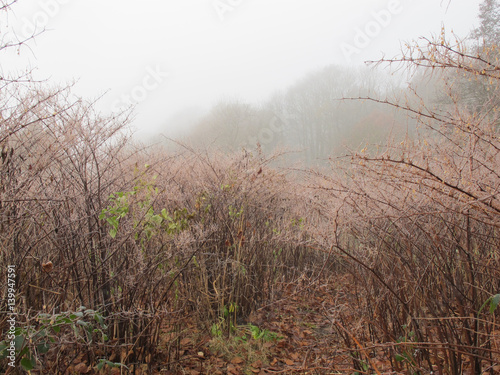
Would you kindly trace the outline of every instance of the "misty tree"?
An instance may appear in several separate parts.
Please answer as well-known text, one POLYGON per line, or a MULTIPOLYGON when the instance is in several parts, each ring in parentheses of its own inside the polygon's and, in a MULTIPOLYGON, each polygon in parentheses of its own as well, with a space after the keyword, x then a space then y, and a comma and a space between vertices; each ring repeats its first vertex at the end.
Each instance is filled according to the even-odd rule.
MULTIPOLYGON (((482 56, 488 58, 484 62, 491 67, 495 65, 499 58, 500 38, 500 5, 497 0, 485 0, 480 4, 478 17, 480 22, 478 27, 472 31, 470 37, 473 41, 472 45, 464 45, 460 47, 464 54, 482 56)), ((452 78, 459 89, 455 92, 456 97, 460 100, 463 105, 467 106, 469 110, 479 112, 483 106, 495 106, 500 104, 498 96, 494 94, 497 84, 494 80, 486 81, 481 79, 461 76, 459 77, 452 73, 447 76, 452 78)), ((484 61, 474 60, 469 69, 477 69, 484 61)))
POLYGON ((310 165, 319 163, 331 156, 345 153, 347 149, 356 149, 384 142, 394 131, 395 124, 401 130, 400 122, 392 112, 380 110, 374 103, 342 99, 374 95, 385 96, 393 86, 392 80, 383 78, 379 72, 365 68, 355 70, 332 65, 311 73, 283 92, 274 94, 267 102, 257 107, 237 100, 224 100, 215 105, 208 114, 199 121, 191 136, 195 144, 203 146, 213 145, 228 151, 233 151, 243 147, 252 149, 259 145, 266 153, 281 145, 292 151, 300 151, 289 156, 310 165))
POLYGON ((259 146, 265 151, 269 151, 279 143, 279 138, 281 135, 281 129, 280 120, 276 118, 269 105, 258 106, 249 104, 238 100, 221 100, 204 116, 197 122, 190 138, 196 145, 203 146, 207 146, 212 145, 227 151, 233 151, 241 149, 243 147, 251 149, 259 146))
POLYGON ((250 105, 238 100, 222 100, 212 107, 208 114, 203 117, 195 127, 192 138, 196 144, 206 146, 209 144, 215 144, 216 146, 231 150, 236 149, 243 141, 245 132, 255 116, 255 109, 250 105))
MULTIPOLYGON (((462 54, 461 59, 468 59, 468 66, 461 66, 457 59, 441 69, 437 69, 427 62, 418 64, 418 70, 411 81, 412 89, 416 90, 421 100, 440 108, 453 107, 457 102, 470 112, 482 112, 486 107, 493 108, 500 104, 499 98, 496 93, 498 89, 496 79, 485 80, 480 77, 465 74, 457 75, 455 69, 467 69, 471 71, 480 71, 488 78, 490 69, 496 69, 495 65, 499 58, 500 34, 500 5, 497 0, 485 0, 480 4, 478 13, 479 25, 465 38, 454 35, 454 43, 449 46, 462 54), (483 73, 484 63, 486 67, 483 73)), ((434 50, 425 51, 421 49, 420 53, 430 55, 437 54, 434 46, 434 50)), ((443 27, 440 38, 441 43, 445 43, 445 31, 443 27)))
POLYGON ((472 37, 482 40, 484 46, 498 46, 500 39, 500 4, 495 0, 484 0, 480 5, 479 17, 480 23, 479 27, 474 30, 472 34, 472 37))
MULTIPOLYGON (((342 152, 345 146, 351 148, 356 148, 364 141, 372 142, 379 139, 373 132, 373 121, 379 122, 374 103, 354 101, 342 101, 342 98, 363 96, 371 94, 378 95, 384 92, 385 88, 375 72, 368 69, 361 69, 353 70, 333 65, 312 73, 287 90, 283 96, 282 115, 286 120, 287 131, 285 132, 288 146, 300 148, 304 155, 303 159, 307 164, 315 163, 332 155, 342 152)), ((381 129, 379 124, 377 128, 376 134, 381 129)))

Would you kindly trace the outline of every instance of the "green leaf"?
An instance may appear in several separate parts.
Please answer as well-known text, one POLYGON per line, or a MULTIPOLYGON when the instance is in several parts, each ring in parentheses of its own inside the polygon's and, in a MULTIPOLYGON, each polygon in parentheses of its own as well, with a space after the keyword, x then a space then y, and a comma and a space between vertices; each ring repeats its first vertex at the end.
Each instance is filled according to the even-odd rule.
POLYGON ((19 335, 18 337, 17 335, 14 341, 15 341, 15 345, 16 351, 20 351, 24 345, 25 341, 25 337, 23 335, 19 335))
POLYGON ((500 302, 500 294, 496 294, 491 298, 490 307, 490 313, 493 314, 498 306, 500 302))
POLYGON ((82 326, 86 328, 87 328, 91 325, 89 323, 82 320, 79 320, 75 323, 78 325, 82 326))
POLYGON ((98 313, 97 312, 94 316, 94 319, 102 326, 104 326, 104 320, 102 316, 98 313))
POLYGON ((19 354, 18 356, 22 358, 23 357, 27 354, 29 353, 29 348, 27 345, 19 354))
POLYGON ((21 360, 21 365, 25 371, 28 371, 33 370, 36 364, 36 360, 32 357, 33 358, 28 358, 26 357, 21 360))
POLYGON ((37 339, 41 337, 46 337, 48 335, 46 329, 42 329, 33 336, 34 339, 37 339))
POLYGON ((367 363, 363 361, 362 363, 364 371, 367 372, 369 369, 369 367, 368 363, 367 363))
POLYGON ((114 228, 112 228, 109 232, 110 236, 113 238, 115 238, 117 234, 117 230, 114 228))
POLYGON ((44 354, 48 352, 50 348, 50 345, 46 342, 43 343, 38 345, 37 347, 38 351, 42 354, 44 354))
POLYGON ((152 222, 158 225, 162 225, 160 224, 162 223, 164 219, 159 215, 155 215, 151 218, 152 220, 152 222))
POLYGON ((96 365, 97 370, 101 370, 104 366, 106 364, 105 360, 103 360, 101 359, 97 365, 97 367, 96 365))
POLYGON ((395 355, 395 360, 398 362, 403 362, 405 359, 406 358, 398 354, 395 355))
POLYGON ((107 222, 114 228, 117 229, 119 225, 117 218, 114 216, 112 217, 107 218, 107 222))
POLYGON ((221 336, 222 334, 220 327, 215 323, 214 323, 211 328, 211 330, 212 336, 217 337, 221 336))

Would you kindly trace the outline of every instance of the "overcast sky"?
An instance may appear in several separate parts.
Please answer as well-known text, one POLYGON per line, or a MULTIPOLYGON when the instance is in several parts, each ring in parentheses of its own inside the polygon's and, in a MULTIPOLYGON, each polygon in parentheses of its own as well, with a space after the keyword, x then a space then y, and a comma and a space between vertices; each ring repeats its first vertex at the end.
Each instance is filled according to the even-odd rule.
POLYGON ((9 17, 9 23, 20 37, 28 36, 35 28, 47 30, 18 57, 4 60, 2 66, 22 68, 28 64, 36 69, 36 77, 63 84, 76 79, 75 93, 88 98, 95 98, 106 93, 98 108, 107 113, 131 103, 137 104, 135 125, 141 135, 159 132, 172 133, 171 117, 177 113, 196 108, 208 108, 222 98, 235 98, 256 103, 263 102, 275 91, 286 88, 309 72, 329 64, 360 65, 365 61, 397 55, 401 42, 439 33, 442 25, 460 36, 466 36, 478 22, 477 16, 480 0, 207 0, 20 0, 9 17))

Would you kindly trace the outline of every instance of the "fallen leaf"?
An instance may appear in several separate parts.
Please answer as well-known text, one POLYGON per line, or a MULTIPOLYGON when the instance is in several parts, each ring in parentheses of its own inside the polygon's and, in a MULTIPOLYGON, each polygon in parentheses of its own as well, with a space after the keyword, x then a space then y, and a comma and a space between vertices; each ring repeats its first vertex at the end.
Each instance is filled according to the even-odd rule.
POLYGON ((239 375, 240 373, 240 372, 234 365, 230 364, 228 364, 227 368, 227 372, 234 375, 239 375))
POLYGON ((42 267, 45 272, 50 273, 52 271, 53 267, 53 263, 50 261, 47 262, 42 264, 42 267))
POLYGON ((259 368, 262 367, 263 363, 261 360, 259 360, 254 362, 250 365, 255 368, 259 368))
POLYGON ((121 359, 121 363, 124 363, 126 358, 127 358, 127 351, 124 347, 121 352, 120 359, 121 359))
POLYGON ((74 371, 75 371, 81 374, 85 374, 89 372, 89 370, 88 366, 84 363, 80 363, 74 367, 74 371))
POLYGON ((244 362, 244 360, 240 357, 236 357, 232 359, 231 362, 233 364, 240 364, 244 362))

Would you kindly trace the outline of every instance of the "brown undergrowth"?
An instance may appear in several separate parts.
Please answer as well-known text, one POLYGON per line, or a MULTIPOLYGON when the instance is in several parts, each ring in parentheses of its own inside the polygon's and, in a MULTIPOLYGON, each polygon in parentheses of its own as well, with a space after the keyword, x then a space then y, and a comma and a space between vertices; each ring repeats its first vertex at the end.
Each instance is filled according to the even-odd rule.
POLYGON ((176 153, 136 144, 129 138, 126 115, 105 118, 94 111, 94 105, 74 98, 69 91, 8 79, 0 81, 0 285, 5 285, 0 304, 0 371, 9 374, 76 374, 80 373, 137 374, 177 373, 440 374, 494 374, 499 372, 500 234, 500 192, 499 82, 498 47, 486 46, 472 53, 460 43, 447 41, 443 36, 412 46, 401 59, 389 61, 423 69, 441 82, 441 102, 427 105, 412 87, 400 98, 358 98, 397 108, 419 125, 417 134, 400 142, 364 148, 332 163, 329 171, 287 169, 276 167, 280 154, 264 155, 258 148, 229 154, 220 150, 195 150, 183 144, 176 153), (483 92, 482 96, 470 98, 464 92, 483 92))

